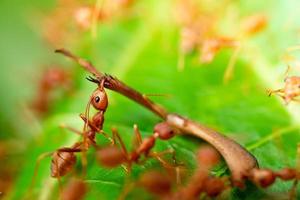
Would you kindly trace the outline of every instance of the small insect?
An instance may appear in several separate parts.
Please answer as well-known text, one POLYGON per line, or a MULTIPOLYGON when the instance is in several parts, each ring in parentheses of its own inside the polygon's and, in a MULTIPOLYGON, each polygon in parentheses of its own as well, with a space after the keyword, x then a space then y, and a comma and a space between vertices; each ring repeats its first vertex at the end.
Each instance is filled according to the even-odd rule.
MULTIPOLYGON (((40 161, 46 157, 52 156, 51 167, 51 176, 59 179, 72 171, 76 163, 76 153, 80 152, 84 153, 92 146, 97 146, 95 138, 97 132, 98 133, 102 134, 109 139, 111 139, 102 131, 102 127, 104 122, 104 114, 108 106, 108 98, 103 86, 105 80, 99 81, 95 79, 89 78, 89 80, 98 84, 98 88, 94 91, 90 98, 86 108, 85 115, 81 115, 81 117, 85 123, 83 132, 78 131, 70 127, 62 126, 82 136, 83 137, 83 141, 75 143, 73 146, 60 148, 54 152, 46 153, 42 154, 37 160, 37 163, 34 172, 34 174, 30 188, 31 189, 35 181, 36 176, 40 161), (89 119, 90 105, 91 105, 98 111, 92 118, 92 120, 89 119)), ((83 162, 83 173, 85 173, 86 162, 84 161, 83 162)), ((82 157, 83 160, 86 159, 85 154, 82 157)))
POLYGON ((71 83, 70 76, 71 75, 64 70, 65 69, 53 67, 45 70, 38 84, 38 91, 37 95, 31 105, 34 110, 35 111, 39 114, 44 114, 48 111, 51 104, 52 101, 53 103, 53 98, 52 94, 56 89, 61 88, 70 89, 71 83))
POLYGON ((213 38, 205 40, 204 40, 201 48, 201 52, 200 61, 203 63, 209 63, 213 60, 215 56, 221 49, 228 48, 234 48, 238 46, 238 42, 235 40, 231 38, 221 37, 215 37, 217 38, 213 38))
POLYGON ((83 180, 77 178, 73 178, 68 182, 67 186, 64 187, 62 191, 61 198, 63 200, 80 200, 84 199, 84 198, 88 191, 88 188, 86 184, 83 180))
POLYGON ((167 123, 163 122, 158 124, 154 127, 154 131, 153 135, 143 140, 139 131, 137 125, 134 125, 134 131, 137 142, 137 147, 131 152, 129 154, 123 142, 115 128, 112 129, 114 144, 118 141, 122 147, 120 151, 118 147, 114 146, 116 145, 103 148, 99 148, 97 151, 97 159, 101 165, 108 167, 114 167, 118 166, 122 164, 127 164, 127 170, 130 171, 133 163, 140 163, 140 158, 143 154, 147 158, 152 157, 157 159, 163 166, 167 167, 171 167, 166 161, 161 158, 162 155, 170 153, 174 155, 174 152, 169 150, 159 153, 155 152, 151 152, 151 150, 154 146, 157 138, 164 140, 167 140, 175 136, 175 132, 167 123))
MULTIPOLYGON (((300 77, 298 76, 287 76, 284 80, 285 84, 284 88, 280 89, 274 90, 269 91, 269 96, 273 95, 271 94, 276 94, 282 98, 285 102, 287 104, 289 104, 291 101, 300 102, 300 99, 296 98, 300 96, 300 77)), ((288 74, 290 67, 288 67, 286 74, 288 74)))

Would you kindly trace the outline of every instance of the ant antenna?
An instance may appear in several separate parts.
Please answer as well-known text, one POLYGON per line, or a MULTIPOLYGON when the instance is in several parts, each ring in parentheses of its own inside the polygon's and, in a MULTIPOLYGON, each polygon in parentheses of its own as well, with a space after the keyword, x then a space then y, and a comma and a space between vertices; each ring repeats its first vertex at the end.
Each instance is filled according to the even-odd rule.
POLYGON ((87 79, 87 80, 94 83, 99 84, 100 84, 100 81, 97 79, 90 76, 89 76, 85 78, 87 79))

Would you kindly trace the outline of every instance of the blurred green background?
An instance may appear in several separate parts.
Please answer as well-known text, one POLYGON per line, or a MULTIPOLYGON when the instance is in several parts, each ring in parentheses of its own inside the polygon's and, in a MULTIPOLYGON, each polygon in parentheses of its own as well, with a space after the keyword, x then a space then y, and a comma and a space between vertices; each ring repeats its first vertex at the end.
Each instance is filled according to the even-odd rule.
MULTIPOLYGON (((287 48, 298 44, 300 39, 299 0, 265 1, 251 0, 241 1, 225 1, 224 16, 220 25, 225 33, 234 34, 239 30, 239 19, 257 13, 263 13, 269 18, 266 29, 245 41, 244 47, 239 55, 233 78, 227 85, 223 83, 224 71, 233 52, 231 49, 222 50, 210 64, 199 64, 196 53, 187 54, 184 71, 178 71, 178 48, 180 40, 180 26, 175 22, 173 14, 174 1, 137 0, 132 7, 108 21, 97 24, 97 37, 93 36, 90 30, 81 30, 74 26, 74 17, 68 13, 71 8, 62 8, 65 12, 63 21, 67 21, 66 36, 64 40, 51 43, 45 39, 45 32, 49 31, 45 19, 53 13, 59 3, 55 1, 22 0, 0 0, 0 64, 1 68, 0 79, 0 92, 1 96, 0 111, 0 181, 0 189, 4 191, 6 199, 19 199, 27 195, 29 184, 33 175, 34 163, 40 154, 71 144, 78 139, 76 135, 61 129, 58 125, 65 124, 79 129, 83 126, 78 114, 84 112, 87 101, 95 86, 84 79, 88 74, 75 64, 54 53, 55 48, 65 47, 90 60, 100 69, 115 76, 144 93, 170 94, 171 98, 157 97, 150 97, 172 111, 190 117, 231 137, 249 149, 258 159, 260 166, 275 169, 279 169, 286 166, 295 167, 297 144, 300 138, 298 126, 300 118, 300 106, 294 102, 287 106, 278 98, 267 96, 266 89, 281 88, 287 64, 296 65, 298 52, 291 53, 296 59, 289 62, 281 60, 287 48), (72 85, 71 92, 60 91, 47 114, 38 118, 31 110, 29 105, 37 94, 38 84, 44 69, 52 66, 60 66, 71 73, 72 85)), ((110 106, 106 114, 105 131, 110 132, 110 126, 117 126, 128 147, 132 137, 132 127, 134 123, 138 124, 144 136, 151 135, 153 125, 160 120, 139 106, 116 94, 109 92, 110 106)), ((90 153, 87 181, 90 189, 86 199, 116 199, 124 186, 125 175, 123 169, 107 170, 97 165, 90 153)), ((185 163, 191 172, 195 167, 194 150, 204 142, 195 138, 179 137, 167 142, 159 142, 155 150, 175 149, 179 160, 185 163)), ((285 199, 292 183, 278 182, 265 191, 253 186, 244 191, 233 190, 226 198, 237 199, 285 199)), ((42 161, 33 192, 33 199, 56 199, 58 195, 57 181, 49 176, 50 157, 42 161)), ((154 168, 159 165, 153 160, 142 167, 136 166, 133 171, 133 179, 149 168, 154 168)), ((128 199, 154 199, 143 190, 137 189, 128 195, 128 199)), ((211 0, 198 1, 200 5, 213 8, 221 2, 211 0)), ((78 4, 95 6, 96 1, 77 1, 78 4)), ((77 167, 80 172, 80 162, 77 167)), ((65 1, 65 5, 72 0, 65 1)), ((102 138, 98 137, 100 143, 102 138)))

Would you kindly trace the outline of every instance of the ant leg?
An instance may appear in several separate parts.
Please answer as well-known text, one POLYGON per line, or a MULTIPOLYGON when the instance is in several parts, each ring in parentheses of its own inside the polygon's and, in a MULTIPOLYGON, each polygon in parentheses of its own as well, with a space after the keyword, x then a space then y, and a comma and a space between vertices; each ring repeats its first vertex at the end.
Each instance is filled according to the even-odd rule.
POLYGON ((284 77, 287 77, 291 69, 290 65, 288 65, 284 75, 284 77))
POLYGON ((34 173, 29 187, 28 194, 30 194, 31 193, 35 183, 37 174, 38 173, 38 169, 40 165, 40 163, 43 159, 52 155, 54 153, 52 152, 47 152, 45 153, 44 153, 40 155, 39 156, 37 159, 34 169, 34 173))
POLYGON ((126 147, 119 134, 116 128, 112 128, 113 140, 116 145, 116 140, 118 140, 118 141, 121 146, 121 148, 123 152, 126 156, 127 158, 128 154, 126 147))
POLYGON ((181 183, 180 170, 180 166, 181 168, 182 164, 178 164, 176 158, 176 153, 173 149, 169 149, 161 152, 152 152, 148 155, 158 160, 164 168, 166 168, 168 172, 168 169, 175 169, 176 179, 176 183, 179 184, 181 183), (161 157, 166 154, 170 154, 172 155, 172 159, 174 163, 174 165, 173 165, 169 163, 161 157))
POLYGON ((164 94, 153 93, 149 94, 143 94, 143 98, 154 96, 155 97, 161 97, 170 98, 173 96, 170 94, 164 94))
POLYGON ((277 93, 284 93, 284 90, 282 89, 278 89, 276 90, 268 90, 267 93, 268 91, 268 96, 270 96, 274 93, 279 95, 281 95, 277 93))
POLYGON ((82 136, 84 134, 78 130, 73 128, 73 127, 68 126, 64 124, 62 124, 61 123, 60 128, 69 130, 70 131, 77 134, 82 136))
POLYGON ((140 146, 142 143, 142 139, 141 134, 138 128, 137 124, 134 124, 133 129, 134 129, 134 133, 135 135, 133 143, 135 147, 140 146))
POLYGON ((116 128, 112 128, 113 140, 114 145, 117 145, 117 139, 118 141, 121 146, 122 151, 125 156, 126 159, 128 163, 127 166, 123 165, 122 166, 122 167, 126 172, 128 175, 131 171, 131 161, 129 161, 129 155, 127 149, 118 132, 116 128))
POLYGON ((225 84, 229 82, 232 78, 235 65, 238 58, 238 56, 242 48, 242 44, 240 44, 234 51, 230 59, 224 74, 223 81, 225 84))
POLYGON ((109 140, 111 144, 114 144, 114 140, 105 132, 103 130, 99 130, 99 134, 100 132, 105 138, 109 140))

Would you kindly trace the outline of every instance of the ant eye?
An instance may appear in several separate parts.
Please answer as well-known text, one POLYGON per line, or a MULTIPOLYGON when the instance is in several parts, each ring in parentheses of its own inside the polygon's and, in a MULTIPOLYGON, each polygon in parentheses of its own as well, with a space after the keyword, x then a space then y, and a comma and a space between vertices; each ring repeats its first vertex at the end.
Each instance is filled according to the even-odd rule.
POLYGON ((107 97, 105 91, 96 90, 93 94, 91 98, 91 102, 94 108, 98 110, 105 110, 107 106, 108 102, 107 97))
POLYGON ((95 102, 98 103, 100 102, 100 97, 98 96, 95 97, 95 102))

